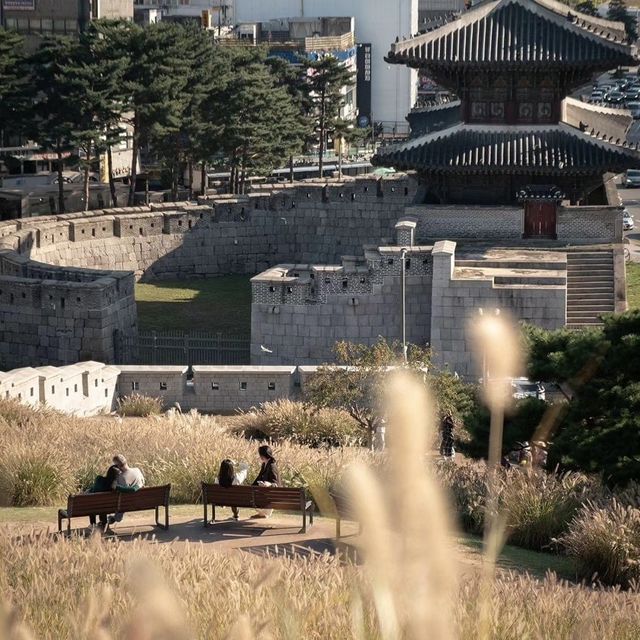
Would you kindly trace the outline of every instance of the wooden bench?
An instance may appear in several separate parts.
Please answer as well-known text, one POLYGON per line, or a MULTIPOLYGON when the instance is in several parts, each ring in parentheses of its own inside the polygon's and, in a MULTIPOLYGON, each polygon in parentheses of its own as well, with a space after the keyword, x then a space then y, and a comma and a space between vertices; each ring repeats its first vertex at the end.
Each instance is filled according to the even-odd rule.
POLYGON ((157 526, 165 530, 169 528, 169 500, 171 484, 153 487, 146 487, 134 492, 127 492, 113 491, 72 495, 68 496, 67 508, 58 510, 58 531, 62 533, 62 522, 67 519, 67 532, 71 531, 71 518, 105 514, 126 513, 140 511, 155 510, 155 522, 157 526), (159 507, 164 507, 164 526, 159 519, 159 507))
POLYGON ((302 513, 302 533, 306 532, 307 524, 307 513, 309 517, 309 524, 313 525, 314 505, 312 500, 307 499, 306 491, 302 488, 266 487, 256 486, 240 486, 223 487, 219 485, 202 482, 202 491, 204 510, 204 526, 209 527, 208 506, 212 506, 212 520, 215 521, 215 506, 228 507, 298 511, 302 513))
MULTIPOLYGON (((334 503, 335 509, 336 539, 341 538, 341 523, 342 519, 356 520, 355 510, 348 497, 343 493, 333 490, 335 491, 328 491, 334 503)), ((362 523, 358 521, 358 533, 362 533, 362 523)))

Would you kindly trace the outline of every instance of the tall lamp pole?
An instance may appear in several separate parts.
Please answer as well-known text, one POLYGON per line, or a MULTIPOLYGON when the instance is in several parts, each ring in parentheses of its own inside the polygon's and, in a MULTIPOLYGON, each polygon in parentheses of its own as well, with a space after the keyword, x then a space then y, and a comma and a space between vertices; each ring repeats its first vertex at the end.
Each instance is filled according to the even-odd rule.
POLYGON ((407 355, 406 332, 406 264, 407 248, 403 247, 401 250, 401 303, 402 325, 402 341, 403 361, 406 366, 407 363, 407 355))

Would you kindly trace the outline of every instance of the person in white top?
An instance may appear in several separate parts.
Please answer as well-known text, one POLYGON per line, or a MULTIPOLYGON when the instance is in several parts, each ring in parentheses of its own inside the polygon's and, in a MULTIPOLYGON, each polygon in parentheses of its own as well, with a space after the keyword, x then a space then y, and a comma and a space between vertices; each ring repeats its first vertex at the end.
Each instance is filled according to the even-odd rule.
MULTIPOLYGON (((217 482, 220 486, 227 487, 243 484, 247 477, 249 466, 245 463, 236 464, 235 462, 229 459, 224 459, 221 464, 218 475, 217 482)), ((233 517, 237 521, 239 518, 239 511, 237 507, 232 507, 233 517)))
MULTIPOLYGON (((130 467, 127 462, 126 458, 122 454, 118 454, 113 457, 113 465, 117 467, 120 472, 116 480, 116 490, 127 492, 133 492, 137 491, 145 486, 145 479, 141 470, 137 467, 130 467)), ((108 520, 109 525, 122 521, 124 514, 117 512, 114 516, 110 516, 108 520)))

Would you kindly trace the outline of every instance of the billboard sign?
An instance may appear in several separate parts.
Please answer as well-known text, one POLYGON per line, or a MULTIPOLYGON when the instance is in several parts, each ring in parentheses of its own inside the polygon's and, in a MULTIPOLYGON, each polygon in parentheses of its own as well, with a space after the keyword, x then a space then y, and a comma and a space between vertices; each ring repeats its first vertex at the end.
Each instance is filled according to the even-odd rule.
POLYGON ((2 0, 2 3, 4 10, 17 11, 22 10, 27 11, 31 11, 35 10, 35 0, 2 0))

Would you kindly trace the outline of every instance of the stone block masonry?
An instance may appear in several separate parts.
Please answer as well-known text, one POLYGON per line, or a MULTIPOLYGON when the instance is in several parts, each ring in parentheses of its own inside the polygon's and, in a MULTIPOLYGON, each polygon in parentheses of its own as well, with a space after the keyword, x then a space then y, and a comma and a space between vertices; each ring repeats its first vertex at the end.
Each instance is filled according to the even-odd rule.
POLYGON ((0 223, 0 334, 0 364, 3 368, 39 364, 64 364, 86 358, 113 362, 115 330, 129 335, 136 332, 136 311, 133 289, 134 279, 172 279, 258 273, 280 262, 333 262, 345 254, 359 254, 364 244, 377 244, 381 237, 393 236, 394 227, 406 204, 412 202, 416 192, 415 182, 405 175, 382 178, 363 177, 348 182, 308 183, 256 193, 245 197, 224 196, 202 199, 199 205, 170 203, 24 219, 0 223))
POLYGON ((23 365, 65 364, 76 362, 79 358, 104 360, 110 362, 114 359, 114 333, 118 331, 135 335, 137 324, 133 274, 125 272, 95 271, 57 267, 35 262, 12 251, 0 250, 0 366, 4 369, 23 365))

